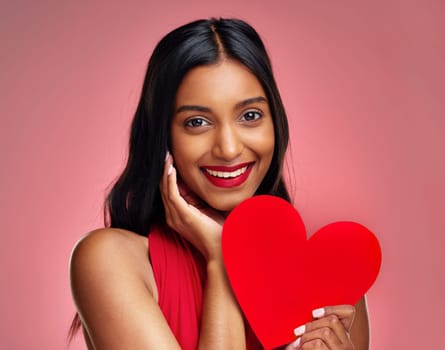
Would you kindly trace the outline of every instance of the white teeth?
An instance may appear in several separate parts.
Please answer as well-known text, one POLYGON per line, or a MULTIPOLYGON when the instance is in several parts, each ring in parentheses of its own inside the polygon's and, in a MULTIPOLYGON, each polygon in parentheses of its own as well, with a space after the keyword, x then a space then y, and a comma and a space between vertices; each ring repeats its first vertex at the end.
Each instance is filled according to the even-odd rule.
POLYGON ((213 176, 220 178, 234 178, 239 176, 244 173, 247 170, 248 166, 246 166, 244 167, 239 169, 232 172, 226 172, 216 171, 205 168, 204 168, 207 173, 213 176))

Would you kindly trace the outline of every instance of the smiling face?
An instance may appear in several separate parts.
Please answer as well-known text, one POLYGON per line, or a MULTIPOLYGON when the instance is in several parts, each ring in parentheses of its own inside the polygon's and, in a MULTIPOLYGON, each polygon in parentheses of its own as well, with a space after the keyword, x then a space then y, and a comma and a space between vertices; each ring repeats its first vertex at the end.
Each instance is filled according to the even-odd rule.
POLYGON ((227 59, 213 65, 196 67, 188 72, 181 84, 176 95, 174 114, 171 126, 171 150, 178 173, 187 186, 211 207, 221 211, 230 211, 243 200, 253 196, 268 170, 273 156, 275 140, 273 122, 265 92, 258 80, 245 66, 233 60, 227 59))

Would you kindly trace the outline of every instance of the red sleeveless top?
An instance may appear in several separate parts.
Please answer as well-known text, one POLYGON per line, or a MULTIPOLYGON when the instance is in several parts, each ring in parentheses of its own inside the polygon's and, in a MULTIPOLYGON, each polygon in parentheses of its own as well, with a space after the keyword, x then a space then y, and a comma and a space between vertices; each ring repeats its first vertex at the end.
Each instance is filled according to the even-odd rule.
MULTIPOLYGON (((166 230, 154 227, 148 236, 149 242, 149 255, 158 291, 159 298, 158 303, 172 331, 183 350, 195 350, 198 344, 205 277, 205 262, 197 250, 183 238, 171 230, 166 230)), ((250 329, 247 333, 247 350, 258 350, 263 349, 250 329)))

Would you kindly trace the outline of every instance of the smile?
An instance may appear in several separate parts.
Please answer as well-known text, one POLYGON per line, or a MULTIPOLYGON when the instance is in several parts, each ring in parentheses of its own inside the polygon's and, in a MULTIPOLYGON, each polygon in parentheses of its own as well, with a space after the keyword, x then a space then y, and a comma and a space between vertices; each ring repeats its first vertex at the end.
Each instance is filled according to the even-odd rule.
POLYGON ((235 187, 240 185, 246 181, 254 164, 253 162, 251 163, 245 163, 229 167, 223 166, 207 166, 201 167, 201 169, 208 180, 214 185, 218 187, 228 188, 235 187))
POLYGON ((217 171, 204 168, 205 171, 209 174, 216 177, 221 178, 234 178, 241 175, 245 173, 248 167, 249 166, 244 166, 243 168, 230 172, 217 171))

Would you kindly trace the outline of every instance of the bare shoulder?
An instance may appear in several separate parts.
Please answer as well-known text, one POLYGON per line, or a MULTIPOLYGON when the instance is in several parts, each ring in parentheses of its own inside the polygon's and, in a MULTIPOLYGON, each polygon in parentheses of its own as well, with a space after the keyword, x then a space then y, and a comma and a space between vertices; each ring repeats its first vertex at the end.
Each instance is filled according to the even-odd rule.
POLYGON ((119 350, 124 349, 157 349, 160 343, 162 349, 180 349, 167 323, 157 302, 157 290, 148 256, 148 242, 147 238, 128 231, 117 229, 99 229, 89 233, 79 240, 72 252, 70 263, 70 274, 72 294, 85 331, 85 335, 95 349, 119 350))
POLYGON ((72 285, 74 288, 79 279, 84 280, 91 278, 97 278, 101 276, 110 276, 118 274, 123 271, 130 272, 129 278, 140 279, 149 289, 153 289, 153 280, 150 278, 152 273, 148 257, 148 238, 126 230, 111 228, 102 228, 90 232, 80 239, 76 244, 73 249, 70 261, 70 273, 72 285))
POLYGON ((147 238, 127 230, 112 228, 100 228, 88 233, 79 240, 74 247, 73 254, 85 253, 90 254, 100 253, 102 251, 128 249, 148 248, 147 238))

